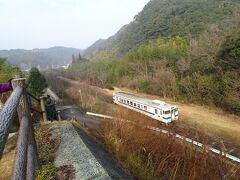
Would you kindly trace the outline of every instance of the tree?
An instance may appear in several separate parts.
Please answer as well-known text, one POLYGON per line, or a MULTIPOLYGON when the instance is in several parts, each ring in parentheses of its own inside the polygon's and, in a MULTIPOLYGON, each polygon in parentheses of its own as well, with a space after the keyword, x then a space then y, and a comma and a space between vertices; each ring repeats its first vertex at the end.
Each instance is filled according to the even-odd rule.
POLYGON ((18 75, 22 76, 22 73, 19 68, 15 67, 14 68, 9 66, 7 63, 5 58, 1 58, 0 56, 0 82, 4 82, 9 80, 10 79, 14 77, 14 75, 18 75))
POLYGON ((240 30, 239 32, 231 35, 232 36, 227 37, 227 39, 224 45, 223 44, 223 49, 221 53, 222 60, 220 62, 221 65, 224 70, 235 70, 239 71, 240 69, 240 30))
POLYGON ((45 78, 39 71, 37 68, 32 68, 30 71, 28 85, 29 83, 29 89, 31 93, 37 96, 41 95, 43 90, 48 87, 47 82, 45 78))

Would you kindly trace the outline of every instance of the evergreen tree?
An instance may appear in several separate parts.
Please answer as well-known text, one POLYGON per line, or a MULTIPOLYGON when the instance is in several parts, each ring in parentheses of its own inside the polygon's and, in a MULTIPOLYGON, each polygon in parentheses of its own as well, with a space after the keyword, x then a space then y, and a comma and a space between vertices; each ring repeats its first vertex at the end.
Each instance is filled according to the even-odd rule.
POLYGON ((48 87, 47 82, 45 78, 39 71, 37 68, 32 68, 30 71, 29 78, 29 82, 28 80, 29 85, 29 89, 31 93, 37 96, 40 96, 41 95, 43 90, 47 87, 48 87))

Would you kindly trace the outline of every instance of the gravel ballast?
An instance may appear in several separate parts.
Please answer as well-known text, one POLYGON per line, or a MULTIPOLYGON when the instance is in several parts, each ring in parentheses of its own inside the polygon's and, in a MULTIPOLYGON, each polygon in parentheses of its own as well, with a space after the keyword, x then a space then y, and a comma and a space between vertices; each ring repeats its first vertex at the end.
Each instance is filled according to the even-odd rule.
POLYGON ((61 142, 59 147, 56 153, 54 164, 57 168, 58 167, 66 165, 73 165, 75 170, 75 179, 80 180, 92 179, 97 180, 106 180, 111 179, 107 172, 97 160, 85 144, 81 138, 72 124, 68 123, 64 124, 57 124, 51 125, 52 133, 53 136, 57 136, 61 138, 61 142))

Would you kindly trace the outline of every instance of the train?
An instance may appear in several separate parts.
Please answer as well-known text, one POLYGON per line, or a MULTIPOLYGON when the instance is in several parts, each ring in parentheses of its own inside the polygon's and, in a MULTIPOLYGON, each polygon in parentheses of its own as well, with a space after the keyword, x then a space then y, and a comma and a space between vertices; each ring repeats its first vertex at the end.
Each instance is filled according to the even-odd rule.
POLYGON ((179 119, 179 116, 178 107, 174 105, 167 104, 166 102, 158 100, 153 100, 146 98, 141 97, 131 94, 123 92, 115 92, 117 93, 113 93, 113 101, 114 103, 125 107, 135 111, 139 112, 159 121, 168 124, 179 119))

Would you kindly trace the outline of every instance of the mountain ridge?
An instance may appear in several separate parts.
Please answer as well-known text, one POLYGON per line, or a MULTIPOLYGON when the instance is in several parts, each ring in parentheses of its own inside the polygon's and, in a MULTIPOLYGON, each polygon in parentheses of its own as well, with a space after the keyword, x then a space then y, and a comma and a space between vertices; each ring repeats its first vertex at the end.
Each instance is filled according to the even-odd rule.
POLYGON ((0 57, 3 57, 7 59, 7 63, 11 65, 12 66, 17 66, 21 69, 23 70, 27 70, 31 68, 32 67, 38 67, 42 69, 45 69, 50 67, 54 67, 66 65, 71 63, 72 59, 72 55, 82 54, 83 50, 78 49, 69 47, 59 46, 53 46, 55 47, 45 48, 35 48, 30 50, 22 49, 20 49, 0 50, 0 57))
POLYGON ((194 37, 199 35, 206 29, 208 25, 224 19, 231 16, 235 8, 239 7, 239 0, 211 0, 207 1, 203 0, 152 0, 147 4, 146 4, 143 10, 134 17, 133 21, 128 24, 123 26, 115 35, 111 36, 107 39, 100 42, 97 41, 85 51, 84 56, 91 60, 113 59, 121 57, 128 52, 135 49, 141 45, 159 37, 177 36, 194 37), (98 42, 98 46, 94 45, 98 42))

